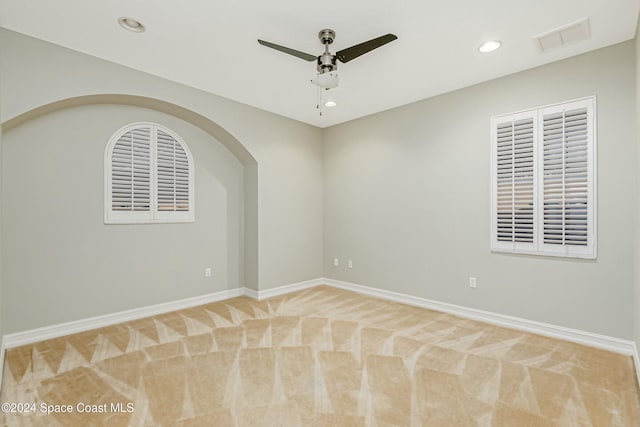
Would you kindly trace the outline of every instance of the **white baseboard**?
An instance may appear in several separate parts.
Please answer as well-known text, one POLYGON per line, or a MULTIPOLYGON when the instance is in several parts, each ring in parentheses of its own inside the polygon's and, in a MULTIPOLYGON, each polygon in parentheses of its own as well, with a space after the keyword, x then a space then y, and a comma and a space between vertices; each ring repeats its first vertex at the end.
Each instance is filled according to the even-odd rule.
POLYGON ((325 284, 326 280, 322 278, 314 279, 296 283, 282 286, 261 291, 256 291, 252 289, 244 288, 245 295, 257 300, 261 300, 309 288, 320 285, 325 284))
POLYGON ((3 367, 4 369, 5 352, 5 348, 4 341, 3 337, 0 336, 0 392, 2 389, 2 385, 4 372, 3 367))
POLYGON ((636 343, 634 341, 633 344, 633 358, 635 370, 636 374, 637 384, 640 388, 640 356, 638 352, 638 348, 636 343))
POLYGON ((636 369, 640 385, 640 358, 637 354, 637 349, 634 342, 617 338, 521 318, 452 304, 395 292, 342 281, 326 278, 319 278, 307 281, 279 287, 263 291, 257 291, 245 288, 245 295, 258 300, 267 298, 305 289, 322 284, 388 300, 447 313, 504 327, 577 343, 626 355, 633 356, 636 364, 636 369))
POLYGON ((631 341, 578 330, 530 320, 466 307, 413 296, 332 279, 323 279, 324 284, 338 288, 410 305, 439 311, 504 327, 568 341, 615 352, 630 356, 636 354, 635 343, 631 341))
POLYGON ((5 335, 2 340, 2 350, 58 337, 134 320, 218 301, 243 295, 244 287, 216 292, 205 295, 123 311, 44 327, 5 335))
MULTIPOLYGON (((240 288, 222 291, 206 295, 89 318, 5 335, 0 346, 0 357, 2 357, 5 349, 124 322, 244 295, 257 300, 261 300, 317 286, 322 284, 388 300, 448 313, 461 317, 477 320, 496 325, 586 345, 632 356, 636 365, 636 370, 640 382, 640 358, 635 342, 525 319, 432 300, 424 298, 327 278, 315 279, 260 291, 247 288, 240 288)), ((0 363, 0 376, 3 363, 0 363)))
POLYGON ((259 297, 259 291, 256 291, 256 290, 244 287, 243 290, 243 295, 244 295, 253 299, 257 300, 261 299, 259 297))

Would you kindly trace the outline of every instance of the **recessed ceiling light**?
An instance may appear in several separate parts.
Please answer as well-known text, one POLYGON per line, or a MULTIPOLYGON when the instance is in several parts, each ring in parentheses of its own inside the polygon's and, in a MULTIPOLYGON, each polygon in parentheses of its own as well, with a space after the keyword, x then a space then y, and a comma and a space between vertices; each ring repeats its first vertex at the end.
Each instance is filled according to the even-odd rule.
POLYGON ((501 46, 502 42, 497 40, 493 40, 485 43, 481 45, 478 49, 480 52, 484 53, 488 53, 496 50, 501 46))
POLYGON ((125 29, 134 32, 143 32, 146 30, 145 29, 144 25, 140 22, 132 18, 126 17, 120 17, 118 20, 119 24, 125 29))
POLYGON ((325 105, 327 107, 333 107, 337 106, 337 103, 334 101, 330 101, 332 100, 325 102, 324 106, 325 105))

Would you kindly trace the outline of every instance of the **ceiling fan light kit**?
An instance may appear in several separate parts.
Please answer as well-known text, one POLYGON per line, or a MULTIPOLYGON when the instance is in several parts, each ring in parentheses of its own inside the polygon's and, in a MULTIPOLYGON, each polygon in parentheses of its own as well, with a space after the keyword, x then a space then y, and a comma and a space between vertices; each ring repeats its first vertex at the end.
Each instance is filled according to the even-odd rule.
POLYGON ((336 71, 330 71, 332 72, 319 73, 310 81, 318 87, 328 90, 337 87, 339 82, 339 78, 336 71))

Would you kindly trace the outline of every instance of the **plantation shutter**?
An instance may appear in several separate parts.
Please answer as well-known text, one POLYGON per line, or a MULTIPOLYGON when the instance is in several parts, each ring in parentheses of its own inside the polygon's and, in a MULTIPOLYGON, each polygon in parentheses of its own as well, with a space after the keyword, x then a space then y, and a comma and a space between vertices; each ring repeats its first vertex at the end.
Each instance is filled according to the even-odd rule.
POLYGON ((174 134, 167 129, 155 124, 145 123, 137 123, 125 127, 116 132, 107 145, 105 156, 105 223, 181 222, 188 222, 194 219, 193 199, 194 179, 193 162, 187 146, 174 134))
POLYGON ((596 257, 595 127, 595 98, 593 97, 491 118, 492 157, 491 168, 492 185, 491 204, 491 250, 542 255, 590 258, 596 257))
POLYGON ((593 176, 595 172, 593 164, 593 102, 575 102, 570 104, 548 108, 541 111, 541 125, 544 136, 542 141, 543 161, 543 191, 540 199, 544 206, 542 222, 543 234, 542 239, 546 251, 564 254, 588 254, 594 252, 593 222, 594 218, 593 176))
POLYGON ((493 187, 493 207, 492 214, 493 246, 505 249, 513 249, 530 250, 534 249, 535 227, 535 187, 534 148, 536 130, 534 114, 514 114, 493 122, 492 127, 494 141, 493 145, 492 174, 494 178, 493 187))
POLYGON ((119 218, 135 218, 142 219, 151 217, 151 127, 140 127, 124 133, 114 145, 111 156, 111 210, 117 213, 119 218))
POLYGON ((181 143, 172 136, 161 130, 157 130, 157 209, 160 215, 164 212, 188 212, 190 207, 190 170, 188 157, 181 143))

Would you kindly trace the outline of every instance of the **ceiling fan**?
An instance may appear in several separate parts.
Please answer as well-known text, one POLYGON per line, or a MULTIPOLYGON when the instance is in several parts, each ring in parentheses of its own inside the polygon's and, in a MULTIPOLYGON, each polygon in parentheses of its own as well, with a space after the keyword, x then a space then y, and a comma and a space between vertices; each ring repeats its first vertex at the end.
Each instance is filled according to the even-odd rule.
POLYGON ((311 82, 327 90, 338 86, 337 63, 338 59, 341 63, 346 63, 360 56, 397 39, 397 36, 393 34, 387 34, 344 49, 332 54, 329 50, 329 46, 335 40, 336 34, 334 30, 330 29, 323 29, 318 34, 318 38, 325 48, 324 53, 318 56, 313 55, 293 49, 258 39, 258 43, 264 46, 269 47, 294 56, 310 62, 317 61, 317 75, 311 82))

